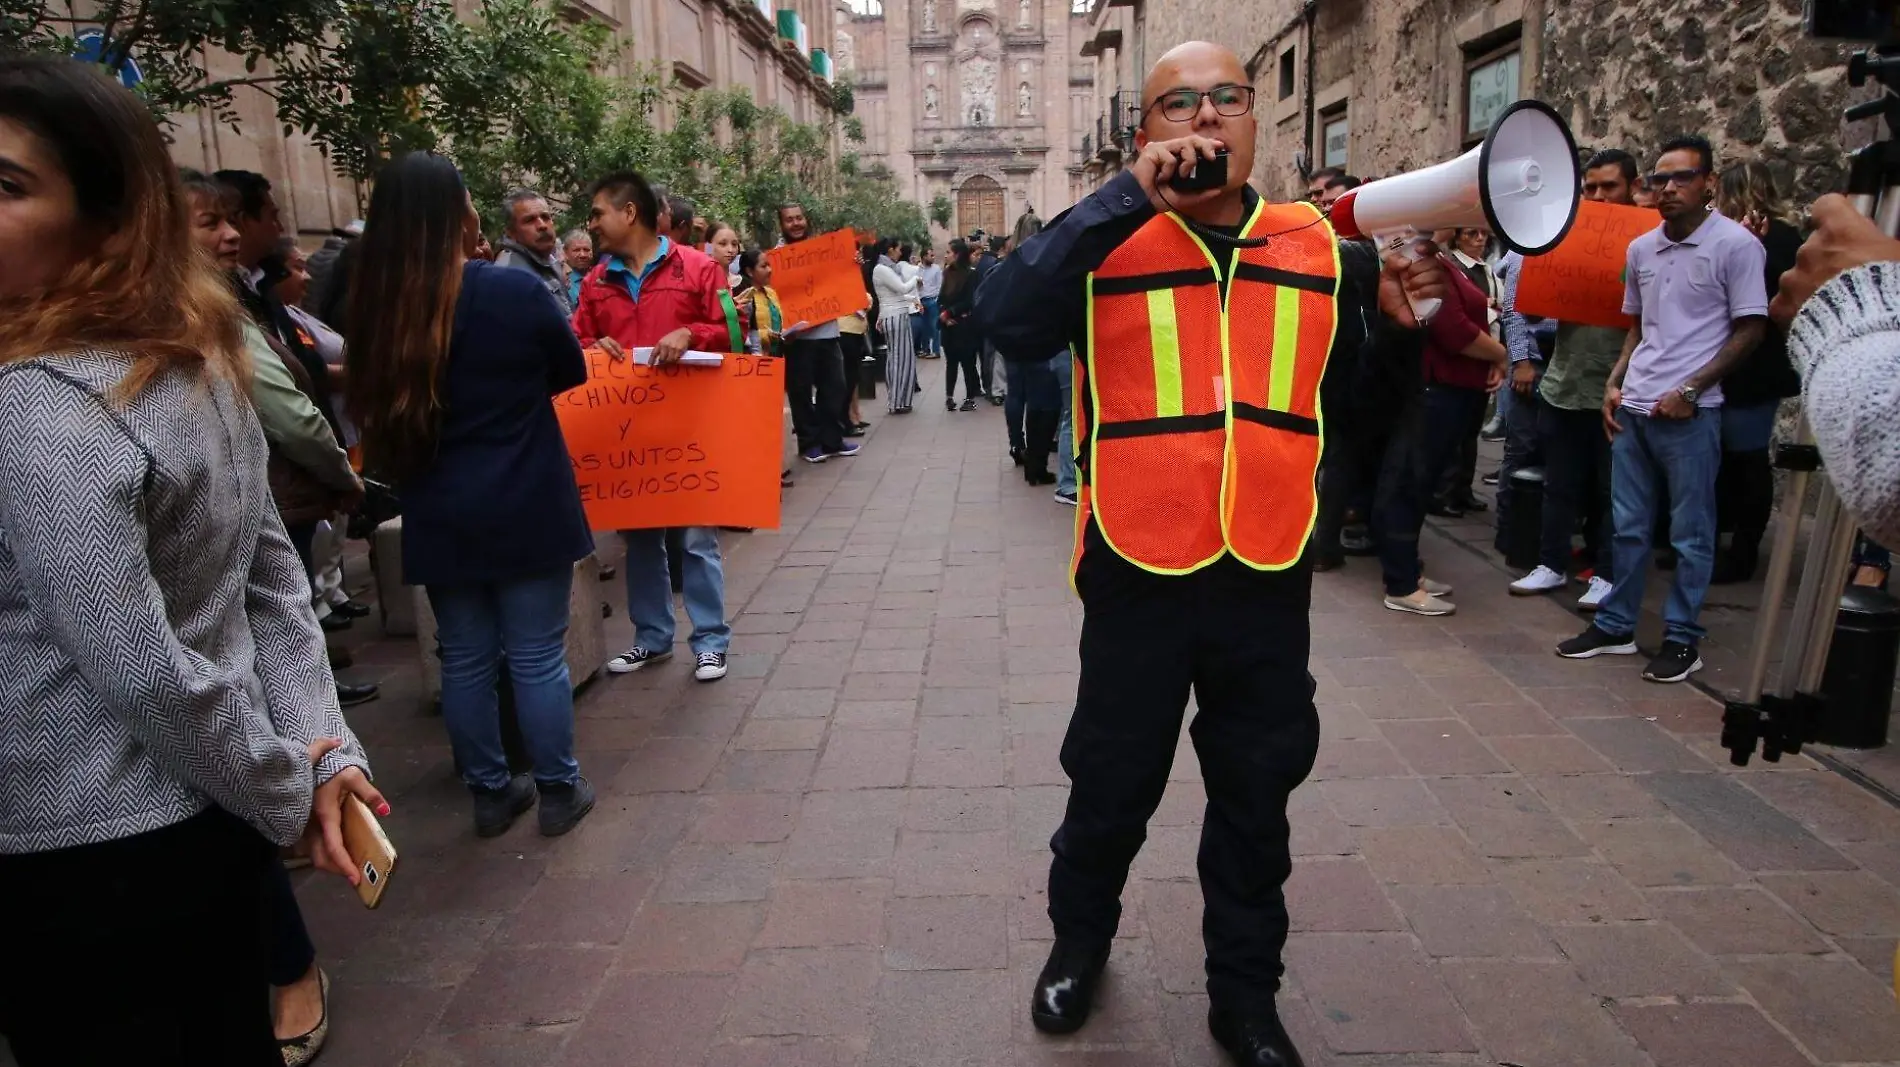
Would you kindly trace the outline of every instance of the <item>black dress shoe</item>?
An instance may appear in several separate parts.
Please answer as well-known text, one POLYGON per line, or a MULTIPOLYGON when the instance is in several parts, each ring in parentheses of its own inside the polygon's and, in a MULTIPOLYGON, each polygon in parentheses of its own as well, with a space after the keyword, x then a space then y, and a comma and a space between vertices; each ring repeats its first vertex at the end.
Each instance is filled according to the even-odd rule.
POLYGON ((379 687, 374 684, 356 685, 338 682, 336 688, 340 707, 349 707, 359 705, 377 699, 379 695, 379 687))
POLYGON ((1305 1062, 1293 1045, 1275 1011, 1270 1008, 1259 1014, 1242 1015, 1210 1007, 1208 1023, 1211 1034, 1238 1067, 1305 1067, 1305 1062))
POLYGON ((372 614, 372 609, 352 599, 347 599, 342 604, 332 605, 331 612, 349 619, 358 619, 365 618, 372 614))
POLYGON ((1109 946, 1086 945, 1072 940, 1059 940, 1053 946, 1048 960, 1038 978, 1032 999, 1031 1018, 1036 1030, 1051 1034, 1069 1034, 1081 1028, 1091 1012, 1093 998, 1109 955, 1109 946))
POLYGON ((350 629, 353 624, 353 619, 333 612, 326 615, 319 620, 320 628, 325 632, 336 632, 350 629))

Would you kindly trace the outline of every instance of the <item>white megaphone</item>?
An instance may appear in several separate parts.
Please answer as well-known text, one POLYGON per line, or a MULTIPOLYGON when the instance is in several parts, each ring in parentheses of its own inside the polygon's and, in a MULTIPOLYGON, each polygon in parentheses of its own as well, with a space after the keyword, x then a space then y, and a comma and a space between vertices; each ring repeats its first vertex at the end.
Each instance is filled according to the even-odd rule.
MULTIPOLYGON (((1572 134, 1561 117, 1542 101, 1521 100, 1507 107, 1494 123, 1483 143, 1460 157, 1423 169, 1369 183, 1342 195, 1329 210, 1332 226, 1341 238, 1370 237, 1384 247, 1416 257, 1414 237, 1444 228, 1486 227, 1508 248, 1528 256, 1548 253, 1567 235, 1575 219, 1579 204, 1580 166, 1572 134)), ((1416 303, 1413 309, 1420 322, 1428 322, 1440 304, 1435 300, 1416 303)))

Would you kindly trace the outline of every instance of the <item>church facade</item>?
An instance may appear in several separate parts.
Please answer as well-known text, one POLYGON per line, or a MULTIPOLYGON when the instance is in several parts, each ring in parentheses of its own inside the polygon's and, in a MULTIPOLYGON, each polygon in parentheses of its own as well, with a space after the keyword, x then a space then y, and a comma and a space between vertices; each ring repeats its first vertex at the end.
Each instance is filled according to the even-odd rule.
POLYGON ((837 14, 834 56, 839 78, 854 85, 856 115, 865 125, 865 144, 858 149, 864 165, 888 167, 905 194, 928 208, 941 196, 952 205, 951 225, 937 230, 940 239, 977 230, 1005 234, 1027 210, 1047 219, 1085 193, 1083 169, 1094 66, 1076 54, 1087 21, 1064 0, 892 0, 885 6, 860 9, 841 4, 837 14))

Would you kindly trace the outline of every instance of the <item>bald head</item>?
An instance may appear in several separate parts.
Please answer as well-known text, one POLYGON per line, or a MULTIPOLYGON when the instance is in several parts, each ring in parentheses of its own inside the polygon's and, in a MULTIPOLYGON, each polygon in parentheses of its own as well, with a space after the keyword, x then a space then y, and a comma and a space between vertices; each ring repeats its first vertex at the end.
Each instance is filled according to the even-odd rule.
POLYGON ((1244 68, 1238 56, 1226 47, 1203 41, 1189 41, 1171 48, 1157 60, 1144 83, 1142 94, 1143 109, 1151 108, 1159 95, 1173 88, 1209 88, 1217 84, 1248 84, 1244 68))
POLYGON ((1257 125, 1251 107, 1253 90, 1238 55, 1226 47, 1203 41, 1190 41, 1170 49, 1157 60, 1144 82, 1142 93, 1143 110, 1136 138, 1138 147, 1197 135, 1218 141, 1227 149, 1231 188, 1237 189, 1251 174, 1257 125), (1243 95, 1223 94, 1225 109, 1246 108, 1238 115, 1221 114, 1210 93, 1223 88, 1238 88, 1243 95))

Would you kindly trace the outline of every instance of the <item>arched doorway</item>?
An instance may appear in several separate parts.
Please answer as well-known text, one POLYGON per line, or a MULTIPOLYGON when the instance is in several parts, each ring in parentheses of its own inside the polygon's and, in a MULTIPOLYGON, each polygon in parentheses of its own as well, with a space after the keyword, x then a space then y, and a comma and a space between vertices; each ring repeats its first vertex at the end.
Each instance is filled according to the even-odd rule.
POLYGON ((957 216, 957 234, 966 235, 979 228, 992 235, 1004 233, 1005 224, 1005 191, 999 183, 986 175, 974 175, 965 181, 958 191, 957 216))

